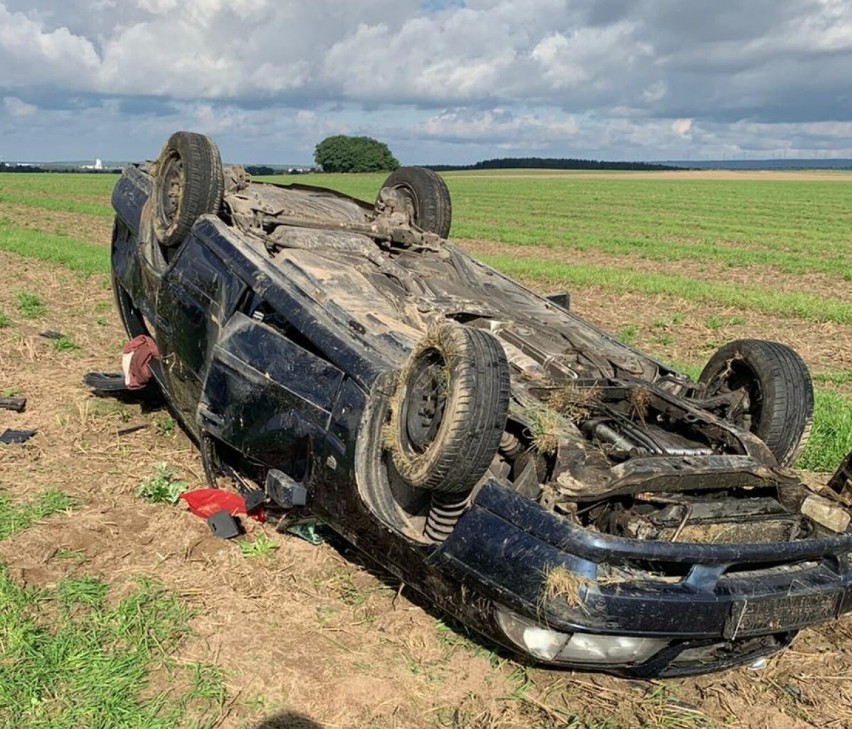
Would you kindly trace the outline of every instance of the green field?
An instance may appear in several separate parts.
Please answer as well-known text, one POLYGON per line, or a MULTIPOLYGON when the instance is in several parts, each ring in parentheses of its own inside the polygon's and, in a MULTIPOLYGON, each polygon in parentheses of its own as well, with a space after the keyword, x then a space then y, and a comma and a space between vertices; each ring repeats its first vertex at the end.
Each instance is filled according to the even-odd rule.
MULTIPOLYGON (((709 695, 746 696, 745 702, 788 707, 791 716, 824 725, 844 725, 831 698, 837 677, 852 671, 852 653, 808 644, 766 682, 750 677, 731 689, 730 675, 648 686, 601 678, 598 703, 588 700, 590 681, 518 666, 460 635, 406 601, 399 592, 329 549, 323 555, 259 535, 191 558, 200 538, 173 515, 176 507, 142 502, 145 488, 168 471, 181 486, 200 487, 198 455, 167 414, 90 398, 79 385, 80 373, 115 362, 124 337, 116 325, 109 288, 110 195, 116 176, 0 174, 0 249, 7 266, 0 303, 0 395, 30 394, 14 387, 24 381, 36 393, 29 411, 50 445, 11 451, 0 472, 0 725, 55 729, 85 726, 163 727, 200 726, 257 729, 257 720, 279 709, 267 696, 267 681, 292 678, 268 693, 285 702, 316 695, 331 675, 362 676, 370 687, 392 685, 381 703, 387 711, 363 726, 388 726, 403 700, 399 726, 462 727, 485 716, 506 727, 704 727, 728 725, 729 709, 717 709, 714 724, 693 706, 709 695), (802 674, 826 679, 823 695, 806 683, 809 704, 793 703, 787 688, 802 674), (279 641, 286 646, 263 678, 254 679, 279 641), (468 683, 461 696, 445 700, 463 671, 468 683), (60 327, 65 337, 47 343, 37 332, 60 327), (144 430, 120 439, 115 433, 142 421, 144 430), (201 620, 210 617, 203 640, 194 639, 201 620), (484 666, 481 679, 465 673, 472 664, 484 666), (820 662, 800 670, 799 663, 821 654, 820 662), (621 721, 611 718, 622 706, 629 709, 621 721), (288 658, 302 649, 301 664, 288 658), (36 564, 18 565, 32 554, 36 564)), ((852 177, 802 179, 777 173, 764 180, 656 176, 511 172, 446 174, 453 201, 453 239, 485 261, 540 291, 569 290, 575 310, 630 344, 696 376, 713 350, 727 340, 752 337, 783 341, 799 350, 813 372, 816 395, 815 427, 799 464, 821 482, 852 447, 852 177)), ((307 175, 273 180, 327 186, 372 201, 385 175, 307 175)), ((339 716, 326 716, 329 726, 347 726, 339 716)), ((318 713, 332 699, 320 695, 318 713)))

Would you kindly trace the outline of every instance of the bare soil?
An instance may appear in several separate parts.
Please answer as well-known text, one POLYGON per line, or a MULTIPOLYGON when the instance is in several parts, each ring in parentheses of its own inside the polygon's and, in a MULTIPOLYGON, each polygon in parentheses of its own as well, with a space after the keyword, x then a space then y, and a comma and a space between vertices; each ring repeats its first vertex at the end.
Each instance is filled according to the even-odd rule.
MULTIPOLYGON (((0 447, 0 479, 10 498, 24 500, 52 487, 74 494, 79 505, 74 511, 45 521, 0 544, 0 559, 22 583, 43 585, 74 573, 99 575, 121 594, 141 575, 161 580, 195 609, 194 636, 183 648, 182 657, 222 666, 230 691, 218 727, 252 727, 287 710, 327 727, 552 727, 609 721, 611 726, 694 727, 842 727, 852 725, 852 618, 802 633, 790 651, 770 660, 765 670, 742 669, 694 679, 650 683, 526 667, 443 625, 440 612, 354 554, 339 540, 316 547, 248 521, 249 539, 262 531, 279 546, 270 559, 246 559, 235 543, 213 539, 204 523, 179 507, 147 504, 133 494, 158 461, 173 465, 192 488, 204 486, 195 446, 177 429, 167 433, 167 412, 92 397, 80 383, 85 371, 118 369, 123 337, 112 309, 112 294, 101 277, 83 278, 59 267, 0 253, 0 309, 11 317, 13 325, 0 331, 0 389, 15 389, 29 401, 23 415, 0 410, 0 428, 36 428, 39 434, 24 446, 0 447), (44 318, 26 321, 17 313, 15 291, 38 293, 48 309, 44 318), (80 347, 74 352, 57 352, 39 331, 60 330, 80 347), (87 558, 83 564, 56 558, 59 549, 80 550, 87 558), (140 423, 147 428, 124 436, 118 430, 140 423)), ((656 335, 654 322, 670 313, 683 312, 685 320, 672 331, 677 341, 658 349, 679 361, 704 361, 708 337, 729 338, 731 333, 775 337, 797 345, 811 365, 833 371, 852 363, 850 335, 831 328, 802 331, 802 324, 748 313, 746 325, 710 332, 704 323, 713 310, 670 300, 649 301, 635 295, 612 296, 590 289, 573 292, 576 310, 611 329, 638 324, 640 344, 656 335)))

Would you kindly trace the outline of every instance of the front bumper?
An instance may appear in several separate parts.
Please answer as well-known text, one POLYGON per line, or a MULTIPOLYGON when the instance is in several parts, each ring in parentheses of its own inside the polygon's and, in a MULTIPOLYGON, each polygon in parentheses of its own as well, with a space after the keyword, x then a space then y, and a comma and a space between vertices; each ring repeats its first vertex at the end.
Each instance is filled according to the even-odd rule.
MULTIPOLYGON (((468 585, 473 585, 494 603, 554 631, 665 639, 666 647, 636 663, 600 664, 553 661, 559 665, 642 676, 700 673, 750 662, 785 647, 801 627, 822 623, 852 609, 852 573, 849 557, 852 547, 852 535, 774 544, 720 545, 642 541, 608 536, 578 527, 492 481, 484 485, 448 540, 429 557, 431 563, 468 585), (573 594, 553 593, 544 586, 554 568, 570 575, 573 594)), ((517 651, 497 621, 496 610, 488 633, 517 651)))

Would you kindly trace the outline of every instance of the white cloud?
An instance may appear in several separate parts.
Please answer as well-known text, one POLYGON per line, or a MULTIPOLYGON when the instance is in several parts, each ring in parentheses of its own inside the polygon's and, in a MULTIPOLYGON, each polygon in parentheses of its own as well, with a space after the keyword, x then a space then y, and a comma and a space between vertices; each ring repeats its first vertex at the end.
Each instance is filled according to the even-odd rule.
POLYGON ((692 129, 693 121, 694 120, 682 118, 680 119, 676 119, 671 125, 671 129, 679 136, 685 138, 689 136, 692 129))
POLYGON ((687 3, 677 0, 602 1, 566 0, 464 0, 441 4, 405 0, 0 0, 0 96, 18 101, 4 103, 0 156, 27 138, 33 150, 44 149, 44 138, 60 134, 69 148, 83 138, 69 131, 68 120, 88 109, 109 109, 102 130, 124 129, 124 142, 169 124, 198 125, 241 150, 248 139, 272 140, 268 147, 297 162, 325 134, 346 131, 380 135, 435 162, 489 153, 487 149, 547 150, 559 156, 589 152, 608 157, 736 154, 745 149, 814 149, 826 154, 850 147, 844 126, 852 122, 852 99, 848 70, 852 64, 852 4, 847 0, 721 0, 687 3), (42 136, 14 124, 32 106, 40 110, 25 117, 42 136))
POLYGON ((427 118, 418 127, 416 131, 427 137, 465 142, 470 141, 489 141, 501 147, 537 148, 548 143, 565 142, 577 134, 578 126, 573 116, 561 117, 542 117, 534 113, 517 115, 505 109, 495 109, 472 114, 467 112, 449 111, 427 118))
POLYGON ((27 103, 16 97, 7 96, 3 98, 3 104, 5 111, 13 117, 25 117, 33 115, 38 111, 38 107, 32 104, 27 103))
POLYGON ((26 87, 37 84, 77 84, 81 79, 85 85, 96 75, 100 60, 91 41, 72 33, 64 26, 48 31, 41 21, 32 19, 20 12, 10 12, 0 3, 0 90, 26 87))

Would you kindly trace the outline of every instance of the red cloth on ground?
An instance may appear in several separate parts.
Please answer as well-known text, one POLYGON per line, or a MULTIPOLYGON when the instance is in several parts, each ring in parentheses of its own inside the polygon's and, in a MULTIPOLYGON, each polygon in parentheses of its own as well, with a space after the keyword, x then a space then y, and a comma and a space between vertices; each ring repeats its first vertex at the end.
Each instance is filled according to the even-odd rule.
POLYGON ((152 376, 150 365, 151 360, 159 357, 157 346, 153 339, 145 335, 139 335, 127 343, 122 350, 122 366, 125 377, 125 384, 128 390, 135 390, 144 388, 152 376))
MULTIPOLYGON (((179 498, 185 502, 193 514, 205 519, 220 511, 226 511, 232 516, 247 513, 244 497, 236 493, 219 489, 200 489, 181 494, 179 498)), ((261 523, 265 521, 265 515, 263 509, 259 508, 252 511, 250 516, 261 523)))

